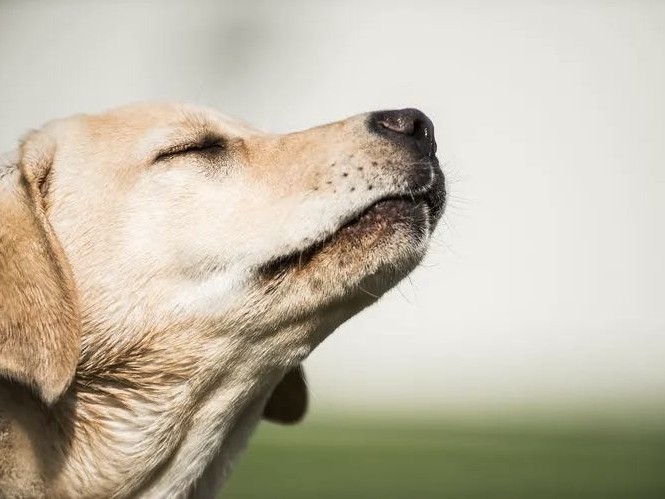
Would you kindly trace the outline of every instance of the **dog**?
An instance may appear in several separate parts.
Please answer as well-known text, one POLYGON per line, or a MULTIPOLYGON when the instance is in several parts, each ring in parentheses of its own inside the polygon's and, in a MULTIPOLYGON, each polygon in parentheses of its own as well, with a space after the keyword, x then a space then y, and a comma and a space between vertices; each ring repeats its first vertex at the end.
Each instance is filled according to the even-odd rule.
POLYGON ((284 423, 298 422, 307 410, 307 393, 301 363, 336 327, 374 302, 415 268, 423 257, 446 200, 445 180, 437 160, 433 124, 420 110, 407 109, 369 113, 292 134, 267 134, 206 108, 172 103, 150 103, 52 121, 25 136, 16 150, 0 160, 0 497, 14 498, 214 497, 261 417, 284 423))

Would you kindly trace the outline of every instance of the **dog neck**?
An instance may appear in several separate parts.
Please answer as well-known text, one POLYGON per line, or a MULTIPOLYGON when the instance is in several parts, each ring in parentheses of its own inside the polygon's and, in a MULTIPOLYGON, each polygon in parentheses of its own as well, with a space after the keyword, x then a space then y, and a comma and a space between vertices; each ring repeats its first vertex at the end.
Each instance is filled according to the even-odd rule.
POLYGON ((201 497, 212 496, 223 480, 229 466, 242 449, 249 435, 259 420, 267 398, 287 368, 271 364, 266 355, 268 345, 235 341, 211 336, 203 349, 200 342, 185 341, 194 334, 179 330, 183 343, 162 351, 148 336, 117 349, 123 356, 115 358, 112 350, 89 352, 84 348, 75 383, 59 407, 58 421, 70 423, 62 428, 62 446, 69 446, 63 454, 68 456, 57 487, 69 496, 72 491, 85 491, 88 495, 114 497, 134 496, 155 497, 175 497, 194 492, 201 497))

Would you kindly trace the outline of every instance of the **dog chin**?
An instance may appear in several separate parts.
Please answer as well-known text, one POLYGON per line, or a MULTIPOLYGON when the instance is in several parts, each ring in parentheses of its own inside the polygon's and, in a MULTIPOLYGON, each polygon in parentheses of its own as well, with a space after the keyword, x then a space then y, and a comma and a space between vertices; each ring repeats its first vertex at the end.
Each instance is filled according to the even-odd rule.
POLYGON ((336 304, 348 304, 355 303, 362 308, 370 304, 394 286, 418 265, 425 253, 432 226, 430 208, 427 203, 399 198, 382 200, 371 206, 358 217, 342 226, 333 236, 305 250, 271 262, 260 270, 265 293, 288 296, 290 302, 298 296, 301 301, 319 306, 323 303, 336 304))

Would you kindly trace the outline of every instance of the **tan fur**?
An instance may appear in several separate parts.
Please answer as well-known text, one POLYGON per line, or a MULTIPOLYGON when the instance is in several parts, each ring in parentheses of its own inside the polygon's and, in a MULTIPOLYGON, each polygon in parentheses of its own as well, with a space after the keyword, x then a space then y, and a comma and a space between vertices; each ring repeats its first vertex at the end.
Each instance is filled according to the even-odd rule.
MULTIPOLYGON (((0 349, 0 373, 20 379, 37 390, 46 401, 52 402, 63 392, 73 378, 79 355, 80 331, 80 318, 78 300, 68 262, 45 214, 45 202, 40 191, 47 180, 52 160, 54 144, 34 136, 21 149, 20 180, 14 185, 5 186, 14 191, 0 197, 0 211, 3 215, 0 231, 0 329, 3 333, 0 349)), ((19 175, 17 171, 11 175, 18 179, 19 175)))
POLYGON ((435 220, 420 203, 390 219, 377 217, 370 229, 341 228, 383 197, 413 193, 412 176, 423 165, 399 147, 367 131, 366 115, 292 134, 272 136, 203 108, 173 104, 128 106, 96 116, 81 115, 53 122, 26 137, 18 152, 0 161, 0 497, 213 497, 262 414, 275 421, 292 422, 301 419, 306 408, 306 391, 300 363, 338 325, 370 304, 402 278, 422 259, 435 220), (223 147, 185 153, 180 150, 207 137, 223 140, 223 147))

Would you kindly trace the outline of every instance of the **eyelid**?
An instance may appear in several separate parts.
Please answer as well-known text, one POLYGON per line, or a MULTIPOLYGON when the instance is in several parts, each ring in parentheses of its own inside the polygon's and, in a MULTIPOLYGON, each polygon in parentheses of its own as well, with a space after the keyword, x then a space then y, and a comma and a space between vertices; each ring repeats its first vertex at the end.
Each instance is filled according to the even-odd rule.
POLYGON ((203 152, 214 149, 224 149, 226 145, 225 140, 218 136, 207 136, 197 140, 186 142, 169 147, 162 150, 157 153, 153 161, 154 162, 162 161, 178 155, 190 153, 203 152))

